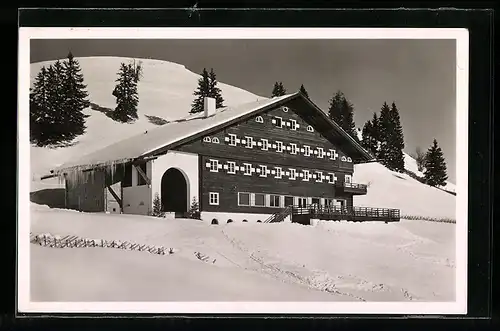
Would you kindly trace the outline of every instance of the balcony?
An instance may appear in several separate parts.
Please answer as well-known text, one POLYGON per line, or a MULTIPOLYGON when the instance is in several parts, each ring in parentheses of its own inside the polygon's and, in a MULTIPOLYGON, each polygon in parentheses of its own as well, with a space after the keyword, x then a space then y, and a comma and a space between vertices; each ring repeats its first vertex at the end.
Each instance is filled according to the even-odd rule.
POLYGON ((356 195, 363 195, 367 194, 367 185, 347 182, 337 182, 336 184, 336 188, 340 191, 346 193, 350 193, 356 195))

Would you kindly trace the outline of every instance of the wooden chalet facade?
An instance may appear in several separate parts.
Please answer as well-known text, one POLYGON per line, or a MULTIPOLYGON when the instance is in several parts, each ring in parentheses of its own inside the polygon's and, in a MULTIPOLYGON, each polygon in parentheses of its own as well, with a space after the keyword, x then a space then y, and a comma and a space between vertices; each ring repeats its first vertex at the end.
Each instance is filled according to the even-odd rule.
MULTIPOLYGON (((353 196, 367 194, 367 186, 362 183, 353 183, 352 179, 355 163, 369 161, 373 158, 353 139, 307 98, 299 93, 246 105, 242 108, 216 110, 213 99, 206 98, 205 112, 194 119, 167 124, 157 129, 167 133, 168 126, 172 125, 169 136, 179 133, 162 146, 163 136, 160 131, 153 133, 159 138, 141 137, 107 147, 100 155, 110 154, 127 146, 145 146, 137 156, 127 158, 119 157, 103 161, 100 165, 90 162, 91 166, 82 169, 85 160, 79 163, 71 176, 64 167, 58 170, 66 175, 67 207, 84 211, 105 211, 147 215, 151 213, 155 194, 161 198, 163 210, 181 216, 187 212, 193 199, 198 201, 201 218, 206 221, 216 220, 225 223, 230 219, 234 221, 280 221, 296 213, 298 219, 303 218, 304 211, 312 206, 336 212, 340 216, 329 219, 348 219, 347 215, 356 209, 353 196), (290 210, 288 214, 278 218, 284 210, 290 210), (109 174, 110 161, 115 169, 109 174), (191 127, 194 123, 198 126, 194 131, 191 127), (202 121, 211 121, 203 126, 202 121), (297 212, 293 214, 292 205, 297 212)), ((383 214, 383 221, 399 221, 399 214, 383 214)), ((371 213, 369 219, 376 219, 378 215, 371 213)))

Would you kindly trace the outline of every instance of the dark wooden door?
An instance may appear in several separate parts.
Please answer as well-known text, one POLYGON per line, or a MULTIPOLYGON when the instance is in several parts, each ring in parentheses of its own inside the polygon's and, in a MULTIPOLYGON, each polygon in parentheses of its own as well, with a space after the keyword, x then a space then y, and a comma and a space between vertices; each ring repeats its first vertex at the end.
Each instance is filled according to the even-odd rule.
POLYGON ((285 196, 285 197, 284 201, 285 207, 293 205, 293 197, 289 196, 285 196))

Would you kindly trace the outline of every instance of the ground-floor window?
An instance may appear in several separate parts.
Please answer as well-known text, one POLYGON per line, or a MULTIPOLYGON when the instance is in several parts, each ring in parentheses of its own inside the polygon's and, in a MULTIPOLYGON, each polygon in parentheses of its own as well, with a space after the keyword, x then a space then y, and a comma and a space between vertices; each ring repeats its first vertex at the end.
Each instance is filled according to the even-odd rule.
POLYGON ((241 206, 250 206, 250 193, 244 193, 240 192, 238 195, 238 205, 241 206))
POLYGON ((270 207, 280 207, 280 196, 278 195, 270 195, 270 199, 269 204, 270 207))
POLYGON ((255 195, 254 202, 255 206, 259 206, 264 207, 265 205, 265 194, 261 194, 257 193, 255 195))
POLYGON ((210 192, 209 195, 209 204, 212 205, 219 205, 219 193, 215 192, 210 192))

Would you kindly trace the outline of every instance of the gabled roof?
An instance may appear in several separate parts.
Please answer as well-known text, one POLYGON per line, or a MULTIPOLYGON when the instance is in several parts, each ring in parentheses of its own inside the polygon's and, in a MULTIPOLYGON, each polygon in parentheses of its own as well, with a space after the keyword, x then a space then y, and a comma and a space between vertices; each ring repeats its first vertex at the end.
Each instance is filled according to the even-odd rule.
POLYGON ((214 114, 205 118, 203 113, 194 114, 180 120, 175 121, 118 142, 86 155, 76 160, 68 162, 53 170, 53 172, 60 173, 73 170, 84 170, 114 164, 126 163, 138 159, 150 157, 161 153, 187 142, 233 124, 260 113, 279 106, 293 100, 302 100, 314 110, 314 115, 323 120, 323 125, 347 143, 348 149, 354 159, 367 161, 373 158, 359 144, 335 123, 329 119, 326 114, 307 98, 299 92, 293 94, 246 103, 233 107, 217 108, 214 114))

